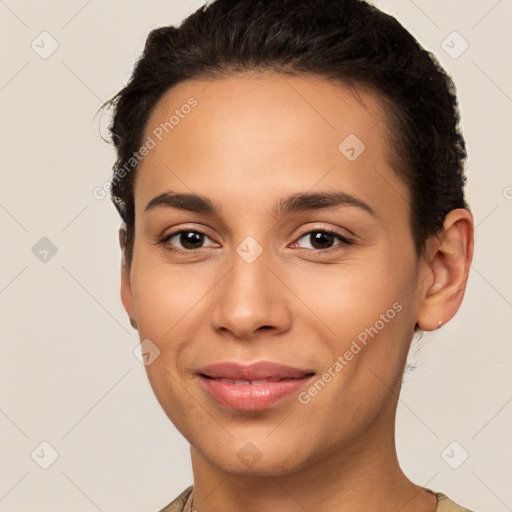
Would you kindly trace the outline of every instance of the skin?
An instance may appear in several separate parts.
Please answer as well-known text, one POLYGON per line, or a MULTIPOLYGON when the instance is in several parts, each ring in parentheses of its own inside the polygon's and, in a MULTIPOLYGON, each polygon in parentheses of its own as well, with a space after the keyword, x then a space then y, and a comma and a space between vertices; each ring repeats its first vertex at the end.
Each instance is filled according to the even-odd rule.
POLYGON ((135 184, 135 241, 131 266, 123 260, 121 277, 123 305, 143 339, 151 339, 161 353, 146 369, 153 391, 167 415, 190 443, 194 478, 194 506, 199 512, 336 511, 374 511, 434 512, 436 497, 404 476, 396 456, 394 421, 404 366, 416 323, 427 332, 451 320, 462 302, 473 251, 473 221, 470 212, 461 208, 448 213, 442 234, 429 240, 424 257, 416 255, 410 225, 409 191, 392 168, 393 156, 386 133, 386 119, 377 95, 359 86, 356 92, 313 76, 285 76, 269 73, 235 75, 212 81, 190 80, 170 89, 152 111, 145 137, 193 95, 199 104, 152 149, 139 166, 135 184), (202 390, 195 372, 204 365, 227 360, 245 362, 268 360, 314 371, 320 377, 367 327, 373 326, 396 302, 403 307, 306 406, 295 395, 261 412, 233 412, 221 406, 202 390), (376 215, 352 205, 271 215, 276 202, 294 193, 343 191, 365 202, 376 215), (203 194, 220 208, 219 216, 163 206, 144 211, 149 201, 167 191, 203 194), (183 229, 205 233, 203 245, 194 255, 166 252, 165 246, 188 251, 177 235, 161 244, 165 236, 183 229), (348 134, 356 134, 367 149, 351 162, 337 148, 348 134), (235 250, 248 235, 261 245, 262 255, 249 264, 235 250), (310 233, 330 229, 356 242, 348 246, 335 236, 316 247, 310 233), (248 468, 237 455, 250 441, 262 457, 248 468))

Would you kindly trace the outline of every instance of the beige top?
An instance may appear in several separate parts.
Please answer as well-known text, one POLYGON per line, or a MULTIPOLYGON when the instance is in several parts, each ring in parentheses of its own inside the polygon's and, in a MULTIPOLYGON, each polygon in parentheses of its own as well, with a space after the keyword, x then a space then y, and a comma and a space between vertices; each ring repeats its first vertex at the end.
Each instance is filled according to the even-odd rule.
MULTIPOLYGON (((193 486, 189 486, 174 500, 168 505, 158 512, 188 512, 191 505, 191 497, 193 486)), ((441 492, 435 493, 437 500, 437 504, 435 512, 471 512, 470 510, 459 505, 454 502, 441 492)), ((434 492, 428 489, 430 492, 434 492)))

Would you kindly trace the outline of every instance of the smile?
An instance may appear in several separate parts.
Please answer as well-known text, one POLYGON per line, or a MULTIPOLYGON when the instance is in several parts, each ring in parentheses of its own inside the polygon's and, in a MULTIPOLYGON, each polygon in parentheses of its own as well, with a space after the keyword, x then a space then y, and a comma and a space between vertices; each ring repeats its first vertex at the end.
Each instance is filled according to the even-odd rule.
POLYGON ((262 362, 245 365, 235 362, 224 362, 208 366, 197 372, 201 386, 216 403, 230 409, 246 411, 253 411, 267 409, 288 397, 299 392, 312 377, 314 372, 272 362, 262 362))

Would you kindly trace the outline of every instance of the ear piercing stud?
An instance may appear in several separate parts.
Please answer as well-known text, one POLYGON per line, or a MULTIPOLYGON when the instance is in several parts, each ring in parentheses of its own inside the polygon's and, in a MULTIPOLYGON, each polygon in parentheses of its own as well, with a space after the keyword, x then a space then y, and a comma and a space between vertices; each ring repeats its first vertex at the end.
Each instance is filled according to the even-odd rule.
POLYGON ((440 320, 439 319, 438 326, 437 328, 439 329, 442 325, 444 323, 440 320))
POLYGON ((130 322, 131 326, 135 329, 137 328, 137 324, 135 320, 131 318, 130 317, 130 322))

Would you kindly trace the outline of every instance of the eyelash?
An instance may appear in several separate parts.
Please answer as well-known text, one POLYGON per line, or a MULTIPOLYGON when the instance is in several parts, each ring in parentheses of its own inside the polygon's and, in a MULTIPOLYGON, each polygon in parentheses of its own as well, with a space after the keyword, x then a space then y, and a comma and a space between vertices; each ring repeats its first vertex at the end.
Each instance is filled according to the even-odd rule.
MULTIPOLYGON (((354 244, 354 241, 341 234, 336 231, 329 229, 323 228, 321 229, 316 229, 305 232, 297 239, 297 241, 305 237, 314 233, 323 233, 335 236, 340 240, 340 243, 327 249, 305 249, 315 254, 324 253, 329 253, 338 249, 342 246, 349 246, 354 244)), ((193 229, 184 229, 170 233, 159 241, 163 248, 167 252, 179 255, 188 256, 194 255, 200 253, 204 248, 184 250, 175 248, 169 244, 169 240, 173 237, 180 234, 190 232, 200 234, 208 237, 208 235, 201 231, 193 229)))

